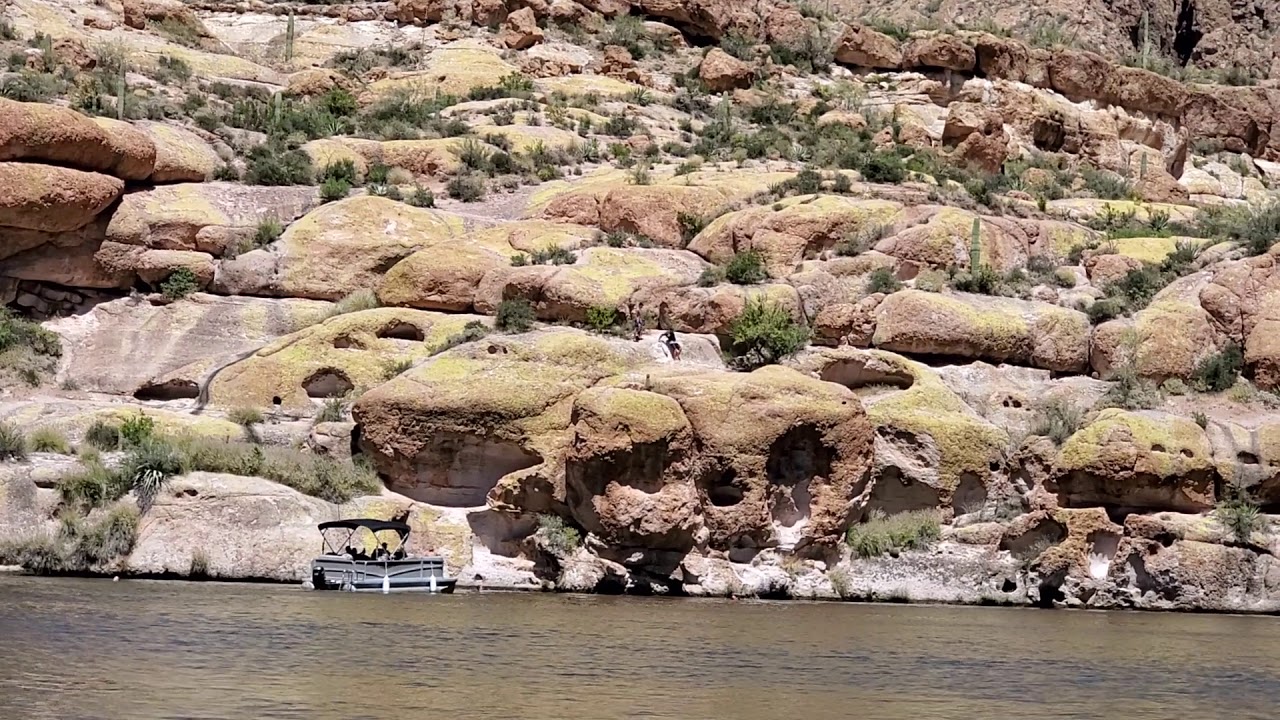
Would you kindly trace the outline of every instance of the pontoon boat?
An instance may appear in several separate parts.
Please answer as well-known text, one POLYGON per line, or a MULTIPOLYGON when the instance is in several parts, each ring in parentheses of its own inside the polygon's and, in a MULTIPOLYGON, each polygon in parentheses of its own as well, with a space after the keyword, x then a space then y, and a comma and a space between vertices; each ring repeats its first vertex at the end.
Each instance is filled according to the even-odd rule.
POLYGON ((443 557, 407 557, 404 550, 411 529, 406 523, 371 519, 351 519, 323 523, 317 526, 322 536, 322 555, 312 561, 310 586, 316 589, 373 592, 396 592, 411 591, 437 593, 453 593, 457 579, 446 576, 445 563, 443 557), (370 549, 366 532, 372 535, 373 541, 370 549), (340 539, 332 544, 331 539, 340 539))

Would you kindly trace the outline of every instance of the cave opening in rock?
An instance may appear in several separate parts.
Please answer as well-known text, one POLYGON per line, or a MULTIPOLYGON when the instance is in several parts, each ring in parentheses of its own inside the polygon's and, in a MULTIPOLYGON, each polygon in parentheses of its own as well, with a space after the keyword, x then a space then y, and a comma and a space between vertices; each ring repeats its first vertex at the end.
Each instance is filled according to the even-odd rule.
POLYGON ((325 399, 345 396, 354 389, 354 385, 345 372, 335 368, 323 368, 314 372, 303 381, 302 385, 309 398, 317 399, 325 399))
POLYGON ((731 467, 719 476, 708 490, 708 497, 713 506, 722 507, 734 506, 742 502, 744 495, 743 491, 735 484, 736 478, 736 473, 731 467))
POLYGON ((833 451, 825 443, 818 429, 808 424, 790 429, 771 444, 766 463, 766 474, 770 483, 778 485, 794 485, 818 477, 825 478, 830 476, 833 451))
POLYGON ((413 499, 435 505, 454 507, 476 507, 484 505, 488 494, 505 475, 541 464, 542 458, 513 441, 473 434, 452 432, 438 432, 431 435, 429 443, 414 458, 412 476, 392 476, 388 487, 413 499))
POLYGON ((425 340, 425 336, 421 328, 411 323, 398 321, 390 324, 384 327, 377 332, 377 337, 385 339, 391 339, 421 342, 425 340))
POLYGON ((1000 549, 1008 551, 1015 557, 1024 562, 1033 561, 1049 548, 1063 541, 1067 536, 1067 528, 1061 523, 1052 519, 1047 519, 1015 536, 1006 536, 1001 540, 1000 549))
POLYGON ((878 510, 887 515, 894 515, 899 513, 938 507, 940 499, 937 489, 925 483, 904 475, 901 469, 895 466, 886 466, 877 473, 868 505, 868 510, 878 510))
POLYGON ((1009 578, 1005 578, 1001 586, 1001 591, 1005 593, 1009 593, 1013 592, 1017 589, 1017 585, 1013 580, 1009 578))
POLYGON ((981 511, 987 503, 988 497, 988 492, 981 479, 975 473, 966 472, 961 474, 960 480, 952 498, 952 506, 957 514, 966 514, 981 511))
POLYGON ((1182 0, 1176 21, 1173 48, 1175 54, 1183 66, 1187 65, 1190 61, 1194 51, 1204 34, 1196 28, 1196 14, 1195 0, 1182 0))
POLYGON ((137 389, 134 393, 134 398, 138 400, 167 401, 182 399, 196 399, 199 395, 199 387, 194 381, 186 380, 170 380, 160 383, 148 383, 137 389))
POLYGON ((344 334, 337 337, 333 340, 333 347, 336 349, 365 349, 362 343, 349 335, 344 334))
POLYGON ((855 390, 860 388, 877 385, 882 385, 902 389, 910 388, 914 382, 914 378, 910 373, 900 370, 885 370, 867 367, 867 359, 840 359, 824 368, 819 375, 823 381, 836 383, 855 390))

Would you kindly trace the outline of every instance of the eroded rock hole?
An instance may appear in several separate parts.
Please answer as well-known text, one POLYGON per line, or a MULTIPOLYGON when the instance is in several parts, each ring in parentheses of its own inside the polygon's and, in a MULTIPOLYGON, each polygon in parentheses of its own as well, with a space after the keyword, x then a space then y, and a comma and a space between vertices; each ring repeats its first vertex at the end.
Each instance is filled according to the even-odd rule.
POLYGON ((940 503, 938 491, 934 488, 904 475, 899 467, 890 466, 882 469, 876 478, 868 507, 872 510, 879 510, 888 515, 937 507, 940 503))
POLYGON ((1237 453, 1237 461, 1244 464, 1259 464, 1259 460, 1257 456, 1252 453, 1245 451, 1241 451, 1237 453))
POLYGON ((344 335, 337 336, 333 341, 333 347, 337 349, 365 349, 362 343, 348 335, 344 335))
POLYGON ((340 397, 345 395, 354 389, 354 385, 344 371, 334 368, 324 368, 314 372, 304 380, 302 384, 305 391, 310 398, 322 399, 340 397))
POLYGON ((1005 593, 1009 593, 1013 592, 1017 589, 1017 585, 1012 579, 1006 578, 1001 585, 1001 591, 1005 593))
POLYGON ((722 507, 734 506, 742 502, 744 495, 743 490, 735 485, 736 475, 735 470, 729 469, 708 489, 708 497, 713 506, 722 507))
POLYGON ((1160 444, 1153 444, 1151 450, 1152 452, 1156 452, 1163 453, 1167 452, 1165 447, 1160 444))
POLYGON ((134 392, 135 399, 142 400, 165 401, 184 399, 196 399, 199 395, 199 388, 195 382, 187 380, 172 380, 162 383, 147 383, 134 392))
POLYGON ((393 339, 420 342, 425 341, 425 336, 422 330, 418 326, 405 322, 397 322, 389 325, 378 331, 377 337, 387 339, 393 339))
POLYGON ((1066 526, 1052 519, 1046 519, 1033 527, 1016 536, 1006 536, 1001 540, 1000 549, 1007 551, 1024 562, 1033 560, 1049 548, 1059 543, 1067 537, 1066 526))
POLYGON ((484 505, 489 492, 505 475, 540 464, 542 458, 511 441, 462 433, 440 432, 432 435, 429 444, 413 459, 413 474, 393 476, 390 485, 393 489, 414 499, 431 504, 458 507, 475 507, 484 505))
POLYGON ((988 492, 981 479, 975 474, 966 472, 961 475, 960 481, 953 495, 952 506, 958 514, 966 514, 981 511, 988 501, 988 492))
POLYGON ((910 388, 914 382, 914 377, 906 372, 887 371, 866 367, 866 361, 859 359, 843 359, 835 362, 823 369, 819 377, 824 381, 840 384, 851 389, 855 389, 877 385, 882 385, 902 389, 910 388))
POLYGON ((829 477, 831 469, 833 451, 826 446, 817 428, 810 426, 800 426, 790 430, 772 443, 766 463, 766 473, 769 481, 775 484, 792 485, 818 477, 829 477))

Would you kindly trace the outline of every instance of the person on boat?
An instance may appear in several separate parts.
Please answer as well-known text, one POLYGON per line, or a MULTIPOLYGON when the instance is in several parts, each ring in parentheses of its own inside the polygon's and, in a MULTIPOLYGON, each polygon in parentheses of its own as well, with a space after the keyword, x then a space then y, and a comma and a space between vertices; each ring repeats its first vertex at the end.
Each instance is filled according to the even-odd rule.
POLYGON ((662 340, 667 346, 674 361, 679 361, 681 357, 681 347, 673 330, 667 330, 662 336, 662 340))
POLYGON ((391 555, 386 542, 384 542, 374 551, 374 560, 383 560, 390 559, 391 555))

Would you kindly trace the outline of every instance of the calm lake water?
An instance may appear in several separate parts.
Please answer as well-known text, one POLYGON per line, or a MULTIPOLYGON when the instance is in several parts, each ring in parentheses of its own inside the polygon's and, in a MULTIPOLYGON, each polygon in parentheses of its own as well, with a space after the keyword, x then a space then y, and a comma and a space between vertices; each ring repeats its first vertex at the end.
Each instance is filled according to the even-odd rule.
POLYGON ((775 719, 848 718, 899 720, 1018 718, 1096 718, 1139 720, 1275 718, 1280 710, 1280 618, 878 605, 741 602, 515 594, 435 596, 320 594, 288 587, 0 577, 0 718, 307 718, 461 718, 559 720, 568 718, 775 719))

